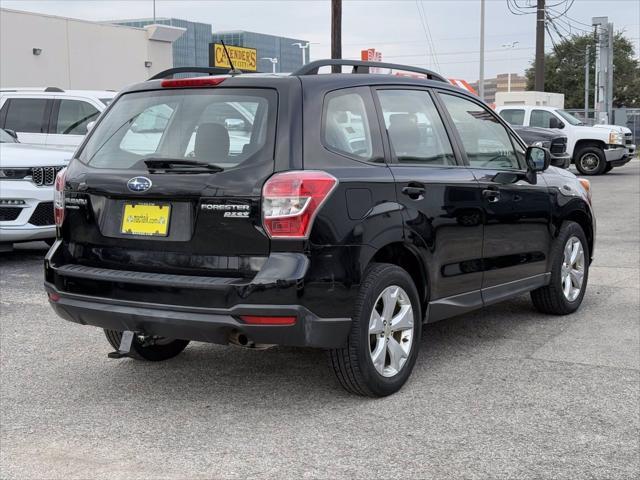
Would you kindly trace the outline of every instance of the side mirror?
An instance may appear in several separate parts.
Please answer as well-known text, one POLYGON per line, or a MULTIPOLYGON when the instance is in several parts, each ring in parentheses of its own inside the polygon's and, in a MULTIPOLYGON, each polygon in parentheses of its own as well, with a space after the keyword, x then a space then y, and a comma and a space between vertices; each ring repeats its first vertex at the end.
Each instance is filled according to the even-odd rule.
POLYGON ((90 121, 92 122, 88 122, 86 126, 87 133, 88 133, 92 130, 95 125, 96 122, 94 121, 90 121))
POLYGON ((560 129, 564 128, 564 123, 554 116, 552 116, 549 120, 549 128, 554 129, 560 129))
POLYGON ((4 131, 16 140, 18 140, 18 136, 16 132, 14 130, 10 129, 4 129, 4 131))
POLYGON ((531 146, 527 148, 525 157, 528 169, 528 171, 533 173, 542 172, 549 168, 551 157, 549 150, 545 148, 539 147, 531 146))

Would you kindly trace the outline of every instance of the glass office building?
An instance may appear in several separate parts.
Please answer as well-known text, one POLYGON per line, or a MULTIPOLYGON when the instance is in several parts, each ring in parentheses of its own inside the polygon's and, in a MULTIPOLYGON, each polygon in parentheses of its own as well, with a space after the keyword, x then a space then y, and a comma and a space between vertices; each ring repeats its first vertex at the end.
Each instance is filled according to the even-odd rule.
MULTIPOLYGON (((297 43, 307 44, 306 40, 296 39, 245 31, 225 31, 223 32, 213 32, 213 43, 219 43, 221 39, 226 43, 224 44, 257 49, 258 72, 272 72, 272 63, 268 60, 262 60, 266 57, 277 58, 276 72, 291 72, 302 66, 302 49, 294 44, 297 43)), ((309 47, 305 52, 307 61, 309 61, 309 47)))
POLYGON ((156 20, 148 19, 116 20, 108 23, 117 24, 141 28, 155 23, 177 27, 185 28, 186 32, 173 43, 173 59, 174 67, 192 66, 199 66, 204 67, 209 66, 209 45, 211 41, 212 27, 210 24, 195 22, 172 18, 157 18, 156 20))
MULTIPOLYGON (((283 37, 239 30, 212 33, 212 25, 173 18, 157 18, 154 23, 178 27, 185 28, 186 32, 173 43, 173 59, 174 67, 191 66, 210 66, 210 43, 218 43, 222 40, 228 45, 257 49, 257 71, 262 72, 272 72, 272 63, 268 60, 261 59, 267 57, 279 59, 276 68, 276 72, 291 72, 302 66, 303 50, 294 43, 308 44, 306 40, 283 37)), ((146 19, 129 19, 110 21, 109 23, 141 28, 153 24, 155 20, 148 18, 146 19)), ((307 47, 305 54, 308 63, 310 52, 307 47)))

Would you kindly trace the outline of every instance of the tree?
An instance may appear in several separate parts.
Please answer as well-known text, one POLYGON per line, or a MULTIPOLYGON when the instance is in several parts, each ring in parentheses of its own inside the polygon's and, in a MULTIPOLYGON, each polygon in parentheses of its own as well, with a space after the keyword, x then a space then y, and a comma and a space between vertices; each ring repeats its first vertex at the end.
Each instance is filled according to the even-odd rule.
MULTIPOLYGON (((595 40, 591 34, 573 36, 554 45, 553 51, 545 55, 545 91, 565 94, 565 108, 584 108, 584 73, 585 51, 586 44, 590 46, 590 100, 593 96, 595 63, 595 40)), ((640 61, 634 58, 634 51, 633 44, 619 31, 614 37, 614 78, 613 107, 631 107, 640 108, 640 61)), ((533 61, 531 67, 526 72, 528 90, 534 90, 535 73, 533 61)))

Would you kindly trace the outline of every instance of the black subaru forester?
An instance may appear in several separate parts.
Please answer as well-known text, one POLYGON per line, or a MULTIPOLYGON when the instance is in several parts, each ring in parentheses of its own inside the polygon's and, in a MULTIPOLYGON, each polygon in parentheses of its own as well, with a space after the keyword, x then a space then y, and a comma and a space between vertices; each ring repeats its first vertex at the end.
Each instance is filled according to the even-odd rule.
POLYGON ((109 356, 161 361, 178 355, 191 340, 258 348, 274 345, 326 348, 335 374, 345 389, 360 395, 383 396, 397 392, 409 377, 420 349, 422 325, 529 292, 536 307, 547 314, 573 313, 583 301, 594 245, 595 225, 588 182, 549 165, 549 151, 525 145, 512 129, 479 99, 428 70, 390 64, 329 60, 310 63, 291 75, 243 74, 173 78, 186 69, 173 69, 122 91, 95 125, 68 166, 56 179, 55 215, 59 237, 45 258, 45 287, 54 310, 66 320, 103 328, 114 351, 109 356), (328 66, 350 69, 344 73, 319 74, 328 66))

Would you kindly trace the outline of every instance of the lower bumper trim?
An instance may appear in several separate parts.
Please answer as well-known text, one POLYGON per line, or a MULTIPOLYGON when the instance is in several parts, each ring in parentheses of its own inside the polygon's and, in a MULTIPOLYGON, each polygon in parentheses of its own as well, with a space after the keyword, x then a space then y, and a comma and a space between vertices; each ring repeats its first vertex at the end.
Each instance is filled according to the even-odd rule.
POLYGON ((118 331, 131 331, 171 338, 200 341, 219 344, 228 344, 230 335, 241 333, 254 343, 325 348, 339 348, 344 346, 351 327, 351 318, 319 318, 307 309, 298 305, 239 305, 227 310, 198 309, 198 311, 188 310, 176 310, 174 306, 166 308, 159 304, 144 304, 132 305, 129 301, 125 306, 116 301, 82 296, 60 292, 51 284, 45 283, 46 290, 59 296, 58 300, 49 302, 58 315, 67 321, 118 331), (244 323, 239 319, 240 315, 288 315, 296 317, 296 323, 292 325, 251 325, 244 323))

